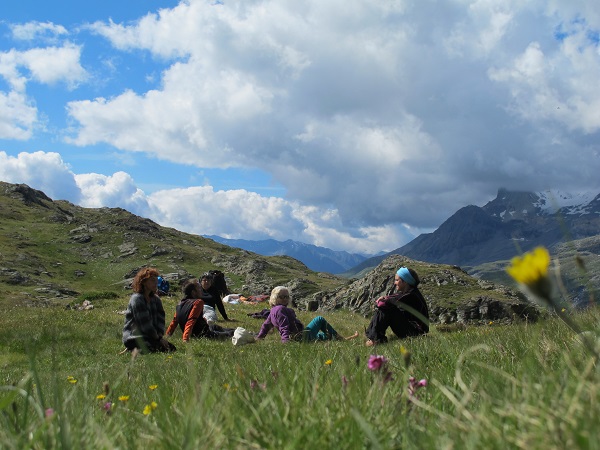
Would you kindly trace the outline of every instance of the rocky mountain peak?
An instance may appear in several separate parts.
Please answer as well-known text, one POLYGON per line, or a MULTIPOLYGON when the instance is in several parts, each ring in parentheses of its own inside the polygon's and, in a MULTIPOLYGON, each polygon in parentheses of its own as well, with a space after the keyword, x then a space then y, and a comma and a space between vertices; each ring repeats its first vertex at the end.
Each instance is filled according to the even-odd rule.
POLYGON ((27 205, 35 204, 46 207, 46 204, 43 202, 53 202, 46 194, 41 191, 34 189, 25 184, 6 184, 4 185, 6 196, 20 200, 27 205))
POLYGON ((509 191, 505 189, 499 189, 496 198, 483 206, 482 210, 491 216, 496 217, 504 222, 512 220, 520 220, 529 218, 543 213, 542 206, 546 206, 546 200, 542 198, 538 194, 531 192, 527 192, 509 191))

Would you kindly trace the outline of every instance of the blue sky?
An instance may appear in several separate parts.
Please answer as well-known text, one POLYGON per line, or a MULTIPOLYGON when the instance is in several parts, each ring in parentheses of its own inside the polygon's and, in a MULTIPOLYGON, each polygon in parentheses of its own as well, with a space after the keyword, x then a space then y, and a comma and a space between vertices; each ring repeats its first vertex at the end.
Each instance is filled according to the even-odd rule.
POLYGON ((295 240, 351 252, 371 253, 398 248, 423 232, 432 231, 457 210, 469 204, 482 205, 495 197, 498 188, 538 191, 554 189, 574 193, 600 191, 600 90, 599 13, 593 1, 407 1, 371 2, 364 0, 295 1, 267 0, 223 1, 182 1, 137 0, 92 2, 23 0, 4 5, 0 23, 0 181, 26 183, 56 199, 65 199, 86 207, 122 207, 166 226, 197 234, 214 234, 229 238, 295 240))

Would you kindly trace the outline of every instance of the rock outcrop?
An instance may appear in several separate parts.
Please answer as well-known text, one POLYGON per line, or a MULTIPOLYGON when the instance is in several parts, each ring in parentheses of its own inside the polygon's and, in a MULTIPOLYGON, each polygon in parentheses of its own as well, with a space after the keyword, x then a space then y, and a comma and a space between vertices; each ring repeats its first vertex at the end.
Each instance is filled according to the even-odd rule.
POLYGON ((394 288, 394 274, 399 266, 408 266, 415 269, 421 278, 420 289, 429 304, 431 322, 445 324, 453 323, 474 324, 487 324, 491 322, 511 323, 515 321, 527 320, 534 321, 539 317, 540 311, 534 306, 520 293, 499 285, 475 279, 457 266, 447 266, 420 262, 398 255, 391 255, 364 277, 332 292, 315 294, 314 298, 323 310, 342 308, 347 308, 366 316, 372 314, 374 299, 392 292, 394 288))

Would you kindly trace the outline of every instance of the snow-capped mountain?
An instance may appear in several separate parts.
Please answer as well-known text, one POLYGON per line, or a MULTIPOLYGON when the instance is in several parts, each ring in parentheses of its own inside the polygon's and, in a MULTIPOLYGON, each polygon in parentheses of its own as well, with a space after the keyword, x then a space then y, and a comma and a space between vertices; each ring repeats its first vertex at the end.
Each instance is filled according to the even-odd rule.
MULTIPOLYGON (((566 241, 600 235, 600 194, 587 193, 569 194, 556 191, 547 191, 539 193, 527 192, 515 192, 500 188, 496 198, 482 207, 470 205, 460 209, 432 233, 421 235, 409 243, 388 254, 400 254, 414 259, 435 263, 452 264, 467 267, 508 259, 523 251, 527 251, 539 245, 543 245, 549 248, 566 241)), ((384 257, 375 257, 369 259, 352 269, 349 273, 359 273, 367 268, 376 266, 384 257)))

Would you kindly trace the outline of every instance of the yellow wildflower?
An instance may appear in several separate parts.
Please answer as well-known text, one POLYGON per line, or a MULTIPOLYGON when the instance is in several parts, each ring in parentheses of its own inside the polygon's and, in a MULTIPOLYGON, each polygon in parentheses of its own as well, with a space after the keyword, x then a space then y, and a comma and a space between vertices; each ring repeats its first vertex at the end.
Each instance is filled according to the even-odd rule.
POLYGON ((72 384, 76 384, 77 382, 77 381, 74 377, 70 376, 68 376, 67 379, 68 382, 72 384))
POLYGON ((522 257, 516 257, 511 260, 511 265, 506 269, 510 276, 518 282, 523 290, 529 294, 543 306, 548 306, 556 309, 555 301, 552 296, 552 285, 548 276, 548 270, 550 262, 550 256, 548 250, 543 247, 536 247, 533 251, 525 253, 522 257))
POLYGON ((101 400, 106 398, 106 395, 104 394, 98 394, 96 397, 96 399, 101 400))
POLYGON ((526 253, 521 257, 514 257, 511 261, 511 265, 507 269, 508 273, 518 282, 529 286, 536 283, 541 279, 547 276, 550 259, 549 251, 543 247, 536 247, 533 251, 526 253))
POLYGON ((119 401, 126 402, 129 400, 130 396, 126 395, 121 395, 123 396, 119 396, 118 399, 119 401))
POLYGON ((156 384, 152 384, 154 385, 149 385, 149 389, 152 390, 153 390, 157 389, 158 385, 156 384))
POLYGON ((143 413, 144 415, 148 415, 152 413, 158 406, 158 405, 155 401, 152 402, 144 407, 143 413))
POLYGON ((403 345, 401 345, 400 348, 400 352, 403 358, 405 365, 408 368, 410 366, 411 358, 411 352, 403 345))
POLYGON ((330 366, 332 363, 333 362, 332 359, 328 359, 324 364, 330 366))

